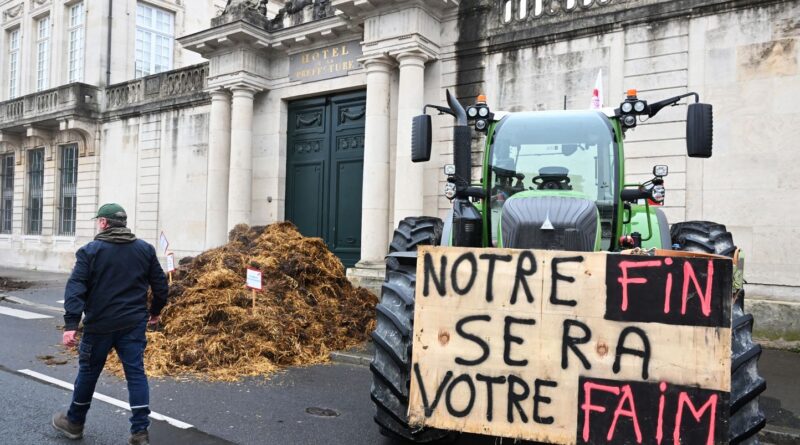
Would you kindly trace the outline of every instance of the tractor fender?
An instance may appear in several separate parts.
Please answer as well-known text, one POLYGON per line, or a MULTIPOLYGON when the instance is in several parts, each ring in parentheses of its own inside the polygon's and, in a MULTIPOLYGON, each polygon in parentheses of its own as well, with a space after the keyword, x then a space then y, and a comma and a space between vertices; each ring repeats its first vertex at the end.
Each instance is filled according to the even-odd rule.
POLYGON ((648 248, 671 249, 672 244, 670 236, 670 230, 666 216, 659 207, 635 204, 631 206, 631 213, 630 222, 625 225, 624 233, 629 234, 635 232, 639 232, 642 236, 642 248, 648 248), (648 228, 648 219, 650 220, 648 228))

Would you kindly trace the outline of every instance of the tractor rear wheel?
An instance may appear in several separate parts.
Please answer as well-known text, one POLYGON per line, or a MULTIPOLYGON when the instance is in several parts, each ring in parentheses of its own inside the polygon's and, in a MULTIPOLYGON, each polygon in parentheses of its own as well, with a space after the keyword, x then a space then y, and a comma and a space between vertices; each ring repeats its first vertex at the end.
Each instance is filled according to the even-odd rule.
MULTIPOLYGON (((413 325, 416 279, 416 258, 390 257, 387 261, 386 277, 382 287, 381 300, 377 307, 377 326, 372 335, 376 352, 370 366, 373 376, 371 397, 376 406, 375 420, 384 435, 419 443, 449 440, 454 436, 452 432, 428 428, 414 428, 409 425, 407 415, 411 373, 411 357, 413 337, 413 325)), ((393 253, 415 251, 419 245, 439 245, 442 231, 442 221, 437 217, 404 218, 395 232, 390 249, 393 253)))
MULTIPOLYGON (((758 363, 761 353, 761 346, 752 340, 753 316, 745 312, 744 305, 745 289, 738 289, 732 307, 732 338, 730 414, 729 422, 730 428, 729 438, 731 444, 748 443, 758 443, 755 435, 766 423, 765 416, 759 406, 758 396, 766 389, 766 382, 758 373, 758 363)), ((674 224, 670 232, 673 244, 678 244, 681 250, 717 254, 732 257, 736 250, 731 234, 724 225, 705 221, 690 221, 674 224)))

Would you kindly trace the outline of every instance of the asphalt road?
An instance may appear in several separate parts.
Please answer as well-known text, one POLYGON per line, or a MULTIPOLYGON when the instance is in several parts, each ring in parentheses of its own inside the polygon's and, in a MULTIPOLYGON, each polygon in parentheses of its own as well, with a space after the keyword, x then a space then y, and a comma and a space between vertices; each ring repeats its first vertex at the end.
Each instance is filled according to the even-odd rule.
MULTIPOLYGON (((279 444, 389 444, 378 432, 372 420, 372 407, 369 397, 370 372, 366 367, 338 364, 292 369, 266 380, 262 378, 247 379, 236 384, 174 379, 151 379, 151 410, 195 426, 188 432, 159 421, 152 429, 151 443, 192 444, 201 443, 192 433, 205 432, 204 443, 279 444)), ((70 398, 68 391, 20 374, 19 370, 28 369, 65 382, 72 382, 77 372, 76 360, 59 345, 61 320, 59 314, 0 301, 0 306, 53 316, 53 318, 27 320, 0 314, 0 347, 0 444, 63 444, 52 431, 48 421, 54 411, 67 408, 70 398), (57 360, 67 360, 64 365, 47 365, 38 357, 52 356, 57 360)), ((85 443, 100 444, 124 443, 127 437, 129 414, 107 403, 95 401, 89 414, 85 443)), ((114 376, 103 374, 96 391, 122 401, 128 400, 125 382, 114 376)))
MULTIPOLYGON (((151 410, 192 426, 186 429, 153 419, 150 438, 153 444, 177 444, 210 445, 234 443, 243 444, 343 444, 397 445, 380 434, 372 419, 374 408, 369 398, 370 372, 368 367, 344 364, 333 364, 301 368, 293 368, 266 379, 252 378, 233 383, 226 383, 179 379, 151 379, 151 410)), ((19 370, 31 370, 65 383, 72 383, 77 371, 76 359, 59 345, 62 321, 61 314, 44 308, 61 305, 64 275, 44 275, 44 279, 38 279, 36 288, 3 292, 43 306, 31 307, 0 300, 0 444, 22 444, 41 445, 76 443, 59 437, 49 424, 51 415, 57 410, 66 408, 70 399, 70 391, 25 374, 19 370), (23 319, 1 313, 5 307, 51 317, 38 319, 23 319), (43 355, 66 363, 59 365, 45 364, 43 355)), ((800 354, 778 351, 765 351, 760 362, 760 372, 768 379, 768 388, 761 398, 761 405, 767 414, 770 424, 795 429, 800 428, 800 392, 796 383, 797 370, 800 366, 800 354)), ((94 401, 90 412, 83 444, 118 444, 127 441, 130 414, 117 406, 101 401, 94 401)), ((127 400, 125 381, 105 373, 97 385, 97 392, 122 402, 127 400)), ((483 445, 515 442, 464 434, 454 445, 483 445)))
MULTIPOLYGON (((367 366, 335 364, 290 369, 269 378, 249 378, 236 383, 214 382, 180 379, 150 379, 152 411, 192 425, 190 429, 181 429, 164 422, 154 421, 151 430, 151 443, 205 445, 234 443, 245 444, 353 445, 357 444, 394 445, 398 443, 381 435, 372 419, 374 408, 369 396, 371 374, 367 366)), ((49 424, 51 415, 58 410, 67 408, 71 392, 24 374, 19 370, 30 370, 67 383, 73 382, 77 372, 77 360, 59 344, 63 322, 60 313, 41 308, 0 301, 0 311, 9 308, 52 317, 40 319, 22 319, 0 313, 0 368, 0 444, 22 444, 41 445, 75 443, 58 437, 49 424), (51 356, 57 361, 67 361, 62 365, 45 364, 43 356, 51 356)), ((83 444, 124 444, 128 436, 128 412, 110 404, 95 400, 88 417, 83 444)), ((45 306, 58 306, 64 288, 54 284, 37 288, 3 293, 45 306)), ((127 398, 126 382, 105 372, 97 385, 96 392, 124 402, 127 398)), ((463 435, 455 445, 479 445, 501 443, 483 436, 463 435)))

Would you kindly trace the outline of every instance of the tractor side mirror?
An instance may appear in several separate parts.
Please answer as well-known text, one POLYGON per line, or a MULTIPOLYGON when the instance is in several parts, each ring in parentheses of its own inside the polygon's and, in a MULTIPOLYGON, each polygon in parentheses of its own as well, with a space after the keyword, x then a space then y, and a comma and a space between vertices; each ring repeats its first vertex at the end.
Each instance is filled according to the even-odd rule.
POLYGON ((411 158, 412 162, 425 162, 430 161, 432 141, 432 129, 431 116, 426 114, 414 116, 412 123, 412 149, 411 158))
POLYGON ((712 156, 713 128, 713 119, 712 108, 711 104, 697 103, 688 104, 687 117, 686 137, 687 145, 687 152, 690 157, 708 158, 712 156))

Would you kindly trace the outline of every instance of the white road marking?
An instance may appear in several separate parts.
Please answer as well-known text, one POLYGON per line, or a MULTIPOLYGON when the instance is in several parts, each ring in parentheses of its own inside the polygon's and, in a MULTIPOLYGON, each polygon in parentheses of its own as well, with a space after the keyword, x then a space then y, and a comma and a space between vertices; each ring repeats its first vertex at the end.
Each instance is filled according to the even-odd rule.
MULTIPOLYGON (((49 383, 51 383, 71 391, 74 389, 74 385, 64 381, 27 369, 21 369, 19 372, 49 383)), ((185 429, 191 428, 194 426, 189 424, 167 416, 151 411, 150 417, 154 419, 164 421, 178 428, 185 429)), ((93 398, 102 401, 126 410, 130 411, 130 407, 129 404, 120 400, 95 392, 93 398)))
POLYGON ((64 302, 64 300, 57 300, 56 303, 63 304, 64 302))
POLYGON ((42 319, 53 318, 52 316, 35 313, 16 309, 12 309, 7 307, 0 306, 0 314, 6 315, 14 317, 28 320, 33 319, 42 319))
POLYGON ((53 306, 35 303, 24 299, 4 294, 0 294, 0 301, 7 301, 24 306, 41 310, 51 311, 63 313, 65 312, 63 305, 61 307, 57 306, 53 306))

